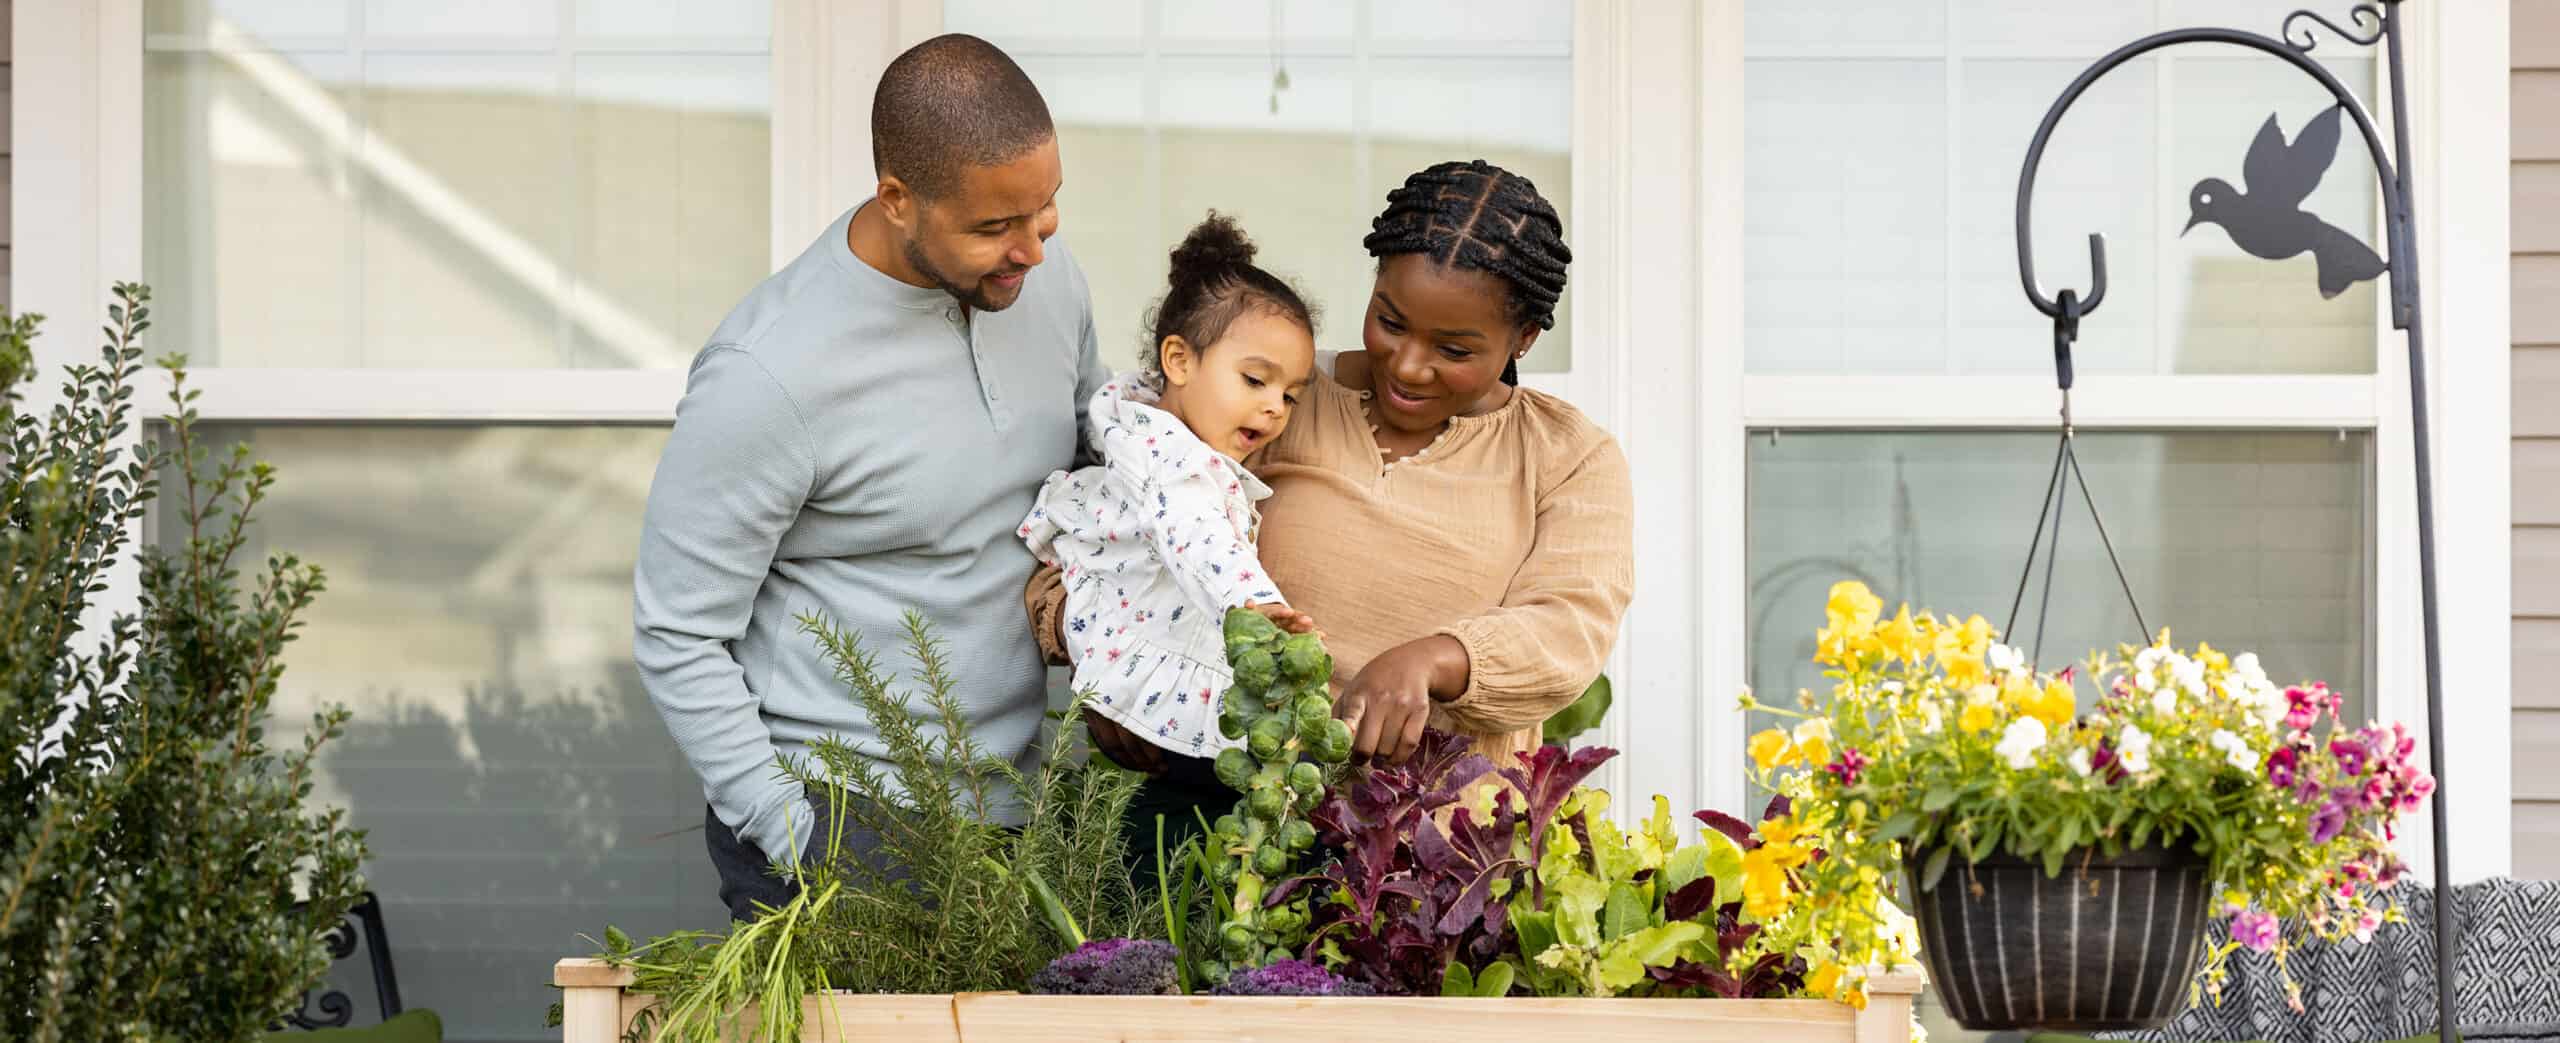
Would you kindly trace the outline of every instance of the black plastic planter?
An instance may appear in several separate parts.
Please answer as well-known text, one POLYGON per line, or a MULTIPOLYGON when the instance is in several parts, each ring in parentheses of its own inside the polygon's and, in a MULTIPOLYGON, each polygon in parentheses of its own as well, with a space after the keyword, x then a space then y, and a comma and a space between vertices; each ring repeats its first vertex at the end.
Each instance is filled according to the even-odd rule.
MULTIPOLYGON (((1972 865, 1950 865, 1934 890, 1912 889, 1925 962, 1941 1001, 1959 1024, 1970 1030, 2042 1029, 2083 1032, 2155 1027, 2184 1006, 2197 971, 2209 900, 2206 864, 2189 851, 2151 848, 2108 858, 2092 852, 2073 852, 2059 877, 2047 877, 2041 863, 2002 854, 1972 865)), ((1925 851, 1909 865, 1926 865, 1925 851)))

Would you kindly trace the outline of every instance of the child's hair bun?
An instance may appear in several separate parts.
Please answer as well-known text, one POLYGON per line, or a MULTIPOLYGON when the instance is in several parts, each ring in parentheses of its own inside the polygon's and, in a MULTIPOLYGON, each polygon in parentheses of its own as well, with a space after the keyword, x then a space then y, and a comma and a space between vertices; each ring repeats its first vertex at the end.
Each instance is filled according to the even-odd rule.
POLYGON ((1170 254, 1170 282, 1174 285, 1203 280, 1250 265, 1257 254, 1257 248, 1233 219, 1212 210, 1204 220, 1194 227, 1170 254))

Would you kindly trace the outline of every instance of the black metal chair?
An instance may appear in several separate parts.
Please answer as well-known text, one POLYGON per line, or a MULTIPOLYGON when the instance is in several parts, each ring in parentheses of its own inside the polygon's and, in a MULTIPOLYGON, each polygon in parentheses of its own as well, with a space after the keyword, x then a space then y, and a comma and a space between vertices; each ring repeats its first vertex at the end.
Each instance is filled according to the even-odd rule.
MULTIPOLYGON (((368 890, 361 893, 358 902, 323 936, 333 962, 346 960, 356 952, 360 933, 374 982, 382 1019, 386 1021, 403 1011, 379 902, 376 894, 368 890)), ((346 992, 332 988, 315 996, 306 992, 301 1009, 288 1015, 273 1028, 280 1031, 291 1027, 306 1030, 345 1027, 353 1020, 355 1002, 346 992)))

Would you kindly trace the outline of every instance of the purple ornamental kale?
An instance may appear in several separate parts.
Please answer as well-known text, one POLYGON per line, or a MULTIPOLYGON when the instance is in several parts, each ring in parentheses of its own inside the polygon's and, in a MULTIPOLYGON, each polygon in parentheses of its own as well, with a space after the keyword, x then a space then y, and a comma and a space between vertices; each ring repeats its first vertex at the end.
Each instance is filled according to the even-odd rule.
POLYGON ((1296 959, 1284 959, 1268 966, 1238 970, 1212 990, 1214 995, 1231 996, 1369 996, 1375 993, 1368 985, 1346 980, 1315 964, 1296 959))
POLYGON ((1074 995, 1180 995, 1176 949, 1162 940, 1108 939, 1090 941, 1054 960, 1033 977, 1026 991, 1037 994, 1074 995))

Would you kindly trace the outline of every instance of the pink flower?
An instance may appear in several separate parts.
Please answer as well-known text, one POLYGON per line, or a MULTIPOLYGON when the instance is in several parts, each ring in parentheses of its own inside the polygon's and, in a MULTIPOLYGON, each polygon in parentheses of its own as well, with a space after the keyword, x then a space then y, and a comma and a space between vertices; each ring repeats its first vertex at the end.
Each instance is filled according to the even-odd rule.
POLYGON ((1836 760, 1825 769, 1836 777, 1842 786, 1855 786, 1863 770, 1870 762, 1866 756, 1854 748, 1844 747, 1836 760))
POLYGON ((2370 751, 2361 736, 2342 739, 2333 739, 2328 746, 2329 752, 2337 761, 2341 774, 2349 778, 2362 775, 2370 751))
POLYGON ((2233 919, 2231 927, 2231 937, 2234 942, 2259 952, 2271 951, 2280 939, 2280 924, 2273 914, 2261 911, 2250 911, 2238 914, 2233 919))
POLYGON ((2282 722, 2290 729, 2306 729, 2318 720, 2320 708, 2315 691, 2297 687, 2286 689, 2289 710, 2282 722))
POLYGON ((2345 809, 2333 793, 2330 798, 2314 811, 2308 824, 2312 844, 2325 844, 2343 832, 2346 820, 2345 809))
POLYGON ((2369 942, 2382 922, 2382 917, 2379 913, 2368 910, 2359 916, 2353 930, 2354 935, 2359 942, 2369 942))
POLYGON ((2286 747, 2275 750, 2268 758, 2266 768, 2268 783, 2279 790, 2293 787, 2296 781, 2299 754, 2294 748, 2286 747))
POLYGON ((2418 809, 2433 794, 2436 784, 2431 775, 2421 774, 2406 786, 2394 803, 2394 810, 2404 814, 2418 809))

